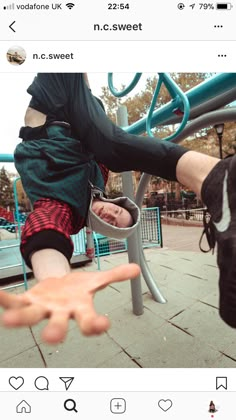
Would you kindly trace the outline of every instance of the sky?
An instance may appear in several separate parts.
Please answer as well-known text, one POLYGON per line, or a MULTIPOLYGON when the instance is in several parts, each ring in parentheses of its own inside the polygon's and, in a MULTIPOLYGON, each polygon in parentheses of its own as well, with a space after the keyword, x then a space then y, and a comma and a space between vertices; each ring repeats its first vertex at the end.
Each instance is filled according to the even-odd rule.
MULTIPOLYGON (((32 82, 35 75, 34 73, 19 73, 15 72, 10 74, 4 73, 0 73, 1 110, 1 144, 0 153, 5 154, 12 154, 17 144, 21 141, 18 137, 19 130, 22 125, 24 125, 24 115, 31 97, 26 91, 28 87, 32 82)), ((107 73, 88 73, 91 88, 94 95, 99 96, 101 93, 101 87, 107 86, 107 73)), ((118 90, 122 84, 128 85, 132 80, 135 74, 125 73, 114 74, 113 83, 118 90)), ((144 73, 137 86, 132 92, 132 95, 145 88, 146 79, 155 75, 154 73, 144 73)), ((15 172, 13 164, 6 163, 2 164, 0 161, 0 168, 3 164, 7 170, 15 172)))

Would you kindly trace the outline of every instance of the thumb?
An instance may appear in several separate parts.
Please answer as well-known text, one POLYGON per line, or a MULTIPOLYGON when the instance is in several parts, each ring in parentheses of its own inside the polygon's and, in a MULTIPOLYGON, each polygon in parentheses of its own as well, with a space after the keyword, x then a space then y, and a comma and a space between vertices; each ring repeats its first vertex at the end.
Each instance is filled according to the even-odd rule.
POLYGON ((105 287, 110 284, 127 280, 136 278, 140 273, 140 268, 137 264, 133 263, 129 263, 131 264, 124 264, 109 270, 103 272, 100 277, 96 284, 96 290, 105 287))

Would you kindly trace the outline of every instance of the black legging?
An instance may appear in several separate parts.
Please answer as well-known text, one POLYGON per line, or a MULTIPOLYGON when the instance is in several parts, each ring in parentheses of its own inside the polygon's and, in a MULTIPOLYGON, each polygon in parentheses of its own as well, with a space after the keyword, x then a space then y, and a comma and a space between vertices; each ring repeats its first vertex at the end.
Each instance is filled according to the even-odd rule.
POLYGON ((108 118, 96 99, 92 94, 87 86, 81 73, 39 73, 27 91, 33 96, 30 106, 48 115, 52 115, 52 118, 63 120, 71 124, 73 132, 73 136, 81 141, 94 155, 96 160, 104 164, 112 171, 117 172, 136 170, 150 174, 156 175, 169 180, 176 180, 176 166, 179 159, 187 150, 183 147, 173 143, 160 140, 156 138, 140 136, 129 134, 111 122, 108 118))

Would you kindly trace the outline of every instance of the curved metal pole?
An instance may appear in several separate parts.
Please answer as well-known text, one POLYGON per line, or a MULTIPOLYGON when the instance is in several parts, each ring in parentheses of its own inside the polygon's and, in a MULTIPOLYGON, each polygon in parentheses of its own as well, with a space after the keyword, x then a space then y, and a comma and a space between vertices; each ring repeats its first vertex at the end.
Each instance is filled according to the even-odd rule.
POLYGON ((195 132, 212 125, 228 122, 232 121, 236 121, 236 107, 230 107, 232 108, 227 108, 213 111, 203 115, 188 123, 188 124, 180 134, 178 134, 173 142, 175 143, 179 143, 180 142, 189 136, 195 133, 195 132))
MULTIPOLYGON (((131 281, 131 293, 132 297, 133 313, 136 315, 143 315, 143 301, 141 283, 141 277, 139 274, 136 278, 131 281)), ((141 236, 139 237, 136 230, 127 240, 128 250, 128 254, 129 262, 134 262, 140 265, 139 256, 139 250, 141 242, 141 236)), ((129 170, 129 172, 122 172, 122 181, 123 193, 128 197, 134 200, 133 184, 132 178, 132 174, 129 170)), ((117 111, 117 124, 120 126, 128 125, 127 109, 126 106, 120 106, 117 111)))
MULTIPOLYGON (((141 230, 140 225, 137 230, 131 237, 127 239, 128 245, 128 251, 129 261, 138 263, 140 265, 143 277, 154 299, 160 303, 166 303, 166 299, 162 295, 157 286, 150 270, 147 263, 143 252, 141 230)), ((134 200, 132 175, 130 171, 128 172, 123 172, 122 176, 123 192, 130 198, 134 200)), ((120 106, 117 112, 117 122, 120 126, 128 124, 128 117, 127 110, 126 106, 120 106)), ((138 290, 139 284, 141 288, 141 283, 135 284, 136 280, 132 280, 131 284, 133 300, 133 306, 138 305, 139 310, 141 307, 141 303, 138 303, 138 299, 140 299, 140 294, 141 290, 138 290)), ((137 200, 138 196, 143 197, 145 190, 142 190, 142 184, 139 183, 139 194, 136 198, 136 202, 141 210, 142 204, 142 200, 137 200)))
MULTIPOLYGON (((165 303, 167 302, 163 295, 161 293, 158 287, 148 266, 148 264, 145 257, 142 246, 139 247, 139 252, 140 264, 143 276, 150 291, 154 300, 160 303, 165 303)), ((151 177, 151 175, 145 174, 143 174, 139 182, 138 189, 136 195, 136 199, 135 201, 137 205, 141 208, 142 206, 143 198, 149 182, 151 177)), ((140 227, 136 230, 138 230, 138 235, 141 239, 141 229, 140 227)))

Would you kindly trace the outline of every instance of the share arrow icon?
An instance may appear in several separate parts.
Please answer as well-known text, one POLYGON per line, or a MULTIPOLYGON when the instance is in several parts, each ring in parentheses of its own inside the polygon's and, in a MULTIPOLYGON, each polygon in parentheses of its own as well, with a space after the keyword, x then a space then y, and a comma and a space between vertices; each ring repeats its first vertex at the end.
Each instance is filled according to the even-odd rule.
POLYGON ((74 379, 74 377, 59 377, 59 379, 60 379, 64 382, 66 390, 68 390, 70 386, 74 379))

